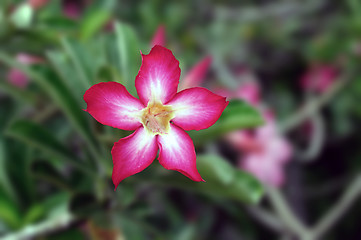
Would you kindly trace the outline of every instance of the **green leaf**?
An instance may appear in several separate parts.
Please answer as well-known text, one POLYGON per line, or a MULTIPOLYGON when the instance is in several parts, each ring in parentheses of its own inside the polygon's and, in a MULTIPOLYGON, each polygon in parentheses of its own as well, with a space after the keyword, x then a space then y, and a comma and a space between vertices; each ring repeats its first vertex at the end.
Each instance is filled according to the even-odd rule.
POLYGON ((251 128, 256 127, 263 124, 264 121, 260 113, 254 108, 249 105, 245 102, 241 100, 231 100, 219 119, 214 125, 207 129, 202 130, 198 131, 190 131, 189 134, 193 140, 195 145, 199 145, 203 144, 208 141, 215 139, 229 132, 246 128, 251 128))
POLYGON ((0 53, 0 60, 10 66, 18 69, 22 71, 38 84, 53 100, 64 112, 75 128, 89 145, 89 149, 96 157, 98 147, 97 147, 95 138, 92 134, 90 126, 85 113, 81 109, 76 99, 67 86, 60 80, 58 76, 44 67, 38 66, 37 65, 38 69, 33 69, 24 65, 19 63, 4 53, 0 53))
MULTIPOLYGON (((206 182, 195 182, 190 180, 183 175, 167 171, 165 175, 160 175, 156 177, 152 177, 152 182, 161 185, 176 187, 220 198, 232 199, 244 203, 255 204, 259 202, 263 194, 263 188, 260 182, 250 174, 243 171, 234 166, 230 165, 227 161, 219 156, 213 155, 201 155, 197 157, 197 168, 206 182)), ((143 178, 148 174, 139 174, 137 177, 143 178)), ((147 175, 147 181, 150 181, 148 177, 147 175)))
POLYGON ((0 139, 0 187, 2 187, 8 196, 10 196, 13 202, 17 202, 18 199, 17 198, 15 193, 13 189, 14 189, 12 182, 10 180, 9 175, 7 171, 6 164, 6 152, 4 141, 1 137, 0 139))
POLYGON ((62 38, 61 41, 63 47, 73 64, 77 78, 76 80, 81 82, 84 90, 88 89, 90 86, 92 81, 90 80, 92 79, 90 69, 86 59, 91 59, 92 56, 85 56, 86 54, 84 50, 82 45, 79 44, 79 43, 66 38, 62 38))
POLYGON ((235 167, 231 165, 225 160, 216 155, 202 155, 197 157, 197 164, 199 169, 202 169, 202 175, 207 181, 212 180, 220 181, 220 183, 225 185, 229 184, 234 180, 236 172, 234 170, 235 167))
POLYGON ((17 99, 21 101, 26 104, 35 104, 36 100, 36 98, 35 94, 32 93, 19 88, 14 86, 9 83, 4 81, 0 81, 0 89, 3 89, 6 93, 17 99))
POLYGON ((119 70, 123 80, 125 81, 123 83, 131 94, 135 94, 135 78, 140 65, 140 59, 141 61, 139 43, 136 33, 130 26, 123 23, 118 22, 115 24, 116 42, 116 51, 118 52, 119 70))
POLYGON ((39 24, 44 28, 49 31, 51 31, 58 34, 59 32, 60 31, 64 32, 65 31, 72 31, 77 30, 78 24, 78 22, 72 19, 62 16, 48 16, 45 18, 40 19, 41 21, 39 24))
POLYGON ((111 16, 109 11, 103 10, 96 10, 94 11, 93 11, 89 14, 85 16, 80 27, 80 38, 84 40, 86 40, 90 38, 105 25, 108 20, 109 20, 111 16))
POLYGON ((62 191, 64 192, 54 193, 46 198, 42 203, 42 205, 46 210, 47 218, 56 218, 56 217, 65 213, 69 212, 70 194, 66 192, 62 191))
POLYGON ((21 224, 21 222, 19 210, 18 206, 10 199, 5 195, 1 188, 0 189, 0 219, 6 223, 10 228, 15 229, 19 228, 21 224))
POLYGON ((80 81, 76 74, 74 74, 75 70, 73 66, 69 63, 68 59, 65 55, 64 53, 56 51, 48 51, 47 53, 47 57, 57 74, 61 79, 64 82, 80 104, 83 100, 82 97, 86 90, 86 88, 82 82, 80 81))
POLYGON ((48 153, 58 156, 67 161, 71 164, 84 172, 88 173, 90 172, 82 162, 78 159, 49 132, 44 128, 37 124, 29 121, 23 120, 17 120, 11 124, 7 130, 7 135, 22 141, 33 147, 40 149, 48 153))
POLYGON ((219 156, 213 155, 201 155, 197 157, 197 167, 201 175, 206 181, 205 183, 195 183, 197 189, 201 189, 206 192, 210 191, 210 193, 222 196, 223 195, 228 197, 234 199, 249 203, 257 203, 263 195, 263 188, 260 182, 254 178, 251 174, 243 171, 232 165, 224 159, 219 156))
POLYGON ((101 67, 98 72, 96 78, 96 82, 105 82, 112 81, 121 82, 121 76, 120 78, 119 73, 116 69, 109 65, 104 65, 106 66, 101 67))
POLYGON ((23 226, 25 226, 29 224, 33 223, 39 220, 43 217, 45 216, 46 210, 42 204, 36 204, 32 206, 31 206, 29 210, 26 213, 23 219, 23 226))

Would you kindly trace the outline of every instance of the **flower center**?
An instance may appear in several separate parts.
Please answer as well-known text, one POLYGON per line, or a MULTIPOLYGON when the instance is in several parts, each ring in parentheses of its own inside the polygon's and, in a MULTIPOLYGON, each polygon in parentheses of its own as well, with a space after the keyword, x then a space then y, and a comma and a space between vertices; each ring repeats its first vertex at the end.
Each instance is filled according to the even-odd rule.
POLYGON ((149 102, 147 107, 142 110, 141 121, 143 125, 147 130, 155 135, 158 134, 165 134, 169 132, 170 126, 170 120, 175 117, 171 106, 169 105, 163 105, 162 103, 158 102, 149 102))

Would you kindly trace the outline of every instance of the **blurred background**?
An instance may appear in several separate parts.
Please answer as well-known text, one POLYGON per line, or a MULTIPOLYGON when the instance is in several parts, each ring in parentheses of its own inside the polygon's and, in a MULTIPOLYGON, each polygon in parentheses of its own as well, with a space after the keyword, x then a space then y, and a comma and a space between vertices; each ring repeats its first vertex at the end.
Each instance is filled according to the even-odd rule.
POLYGON ((284 0, 206 1, 56 0, 0 0, 0 239, 117 239, 173 239, 178 240, 199 239, 280 239, 284 240, 361 239, 361 209, 359 196, 361 192, 361 108, 359 102, 361 98, 361 2, 357 0, 334 1, 330 0, 284 0), (83 95, 87 89, 98 82, 115 81, 122 83, 135 96, 134 80, 141 63, 140 50, 146 55, 155 44, 170 48, 180 63, 182 72, 179 90, 200 85, 226 97, 231 102, 217 123, 209 129, 189 132, 196 147, 198 169, 206 183, 195 183, 177 172, 164 170, 157 161, 144 171, 124 180, 115 191, 111 180, 112 160, 110 152, 114 142, 131 133, 99 124, 87 113, 83 95))

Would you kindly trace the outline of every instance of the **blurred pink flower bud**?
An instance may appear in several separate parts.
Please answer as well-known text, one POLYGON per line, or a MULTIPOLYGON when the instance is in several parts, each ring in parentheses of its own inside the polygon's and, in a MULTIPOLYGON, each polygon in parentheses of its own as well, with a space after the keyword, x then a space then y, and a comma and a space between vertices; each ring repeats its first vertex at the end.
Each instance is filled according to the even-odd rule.
POLYGON ((62 0, 63 14, 72 19, 78 19, 82 13, 85 7, 91 3, 93 1, 91 0, 62 0))
POLYGON ((301 77, 301 85, 303 89, 315 91, 321 93, 327 91, 327 90, 335 81, 337 77, 337 70, 332 66, 324 65, 320 65, 322 66, 316 66, 310 69, 305 75, 301 77))
POLYGON ((265 183, 279 188, 284 182, 284 166, 291 158, 293 153, 291 144, 278 132, 272 111, 266 110, 263 113, 266 123, 266 124, 252 131, 245 130, 232 133, 227 136, 227 140, 238 149, 242 151, 243 155, 240 161, 240 167, 256 176, 260 180, 265 183))
POLYGON ((27 86, 29 82, 29 80, 27 76, 24 73, 17 69, 12 69, 8 72, 7 77, 8 82, 12 84, 12 85, 22 89, 25 89, 27 86))
POLYGON ((212 60, 213 59, 209 56, 208 56, 204 58, 199 62, 191 69, 189 70, 181 83, 181 84, 180 88, 183 89, 195 87, 199 86, 202 84, 211 64, 212 60))
POLYGON ((256 82, 252 81, 253 82, 249 81, 250 82, 246 82, 242 83, 238 90, 237 90, 235 98, 236 97, 242 99, 246 101, 250 104, 254 106, 255 106, 259 105, 260 101, 260 90, 259 86, 256 82))
POLYGON ((267 155, 267 154, 261 153, 256 154, 251 154, 247 155, 242 159, 241 164, 241 168, 251 173, 257 177, 262 183, 268 184, 275 187, 281 187, 284 183, 284 179, 283 166, 272 161, 267 155))
POLYGON ((151 41, 151 47, 156 46, 154 45, 159 45, 164 47, 166 44, 166 32, 165 27, 164 25, 160 25, 157 29, 151 41))
POLYGON ((26 65, 35 64, 44 62, 45 61, 41 58, 37 56, 30 55, 25 53, 19 53, 18 55, 17 53, 16 60, 19 62, 26 65))
MULTIPOLYGON (((8 82, 17 87, 23 89, 27 87, 29 83, 29 79, 26 75, 26 74, 19 70, 14 68, 13 68, 8 72, 7 77, 8 82)), ((35 64, 40 63, 45 61, 42 58, 24 53, 20 53, 16 56, 16 60, 20 63, 27 65, 35 64)))
POLYGON ((28 0, 29 5, 34 9, 38 9, 46 5, 49 1, 50 0, 28 0))
POLYGON ((242 151, 251 152, 253 152, 260 151, 262 147, 259 143, 254 137, 251 131, 237 131, 227 134, 226 139, 228 141, 237 149, 242 149, 242 151))

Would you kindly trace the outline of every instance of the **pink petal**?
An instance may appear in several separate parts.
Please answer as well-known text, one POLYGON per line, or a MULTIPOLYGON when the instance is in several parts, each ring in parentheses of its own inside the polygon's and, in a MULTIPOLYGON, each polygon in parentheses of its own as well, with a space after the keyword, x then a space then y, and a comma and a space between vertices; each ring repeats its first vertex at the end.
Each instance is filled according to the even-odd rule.
POLYGON ((90 89, 88 89, 84 95, 84 99, 87 104, 87 108, 86 111, 94 117, 100 123, 125 130, 133 130, 142 125, 138 117, 138 112, 144 107, 140 101, 129 94, 125 87, 121 84, 116 82, 103 82, 92 86, 90 89))
POLYGON ((199 130, 207 128, 213 125, 218 119, 221 115, 223 111, 228 104, 225 97, 219 96, 204 88, 197 87, 184 90, 176 94, 176 96, 166 105, 172 105, 174 111, 175 117, 172 119, 173 123, 185 130, 199 130))
POLYGON ((143 127, 139 127, 134 133, 127 137, 121 139, 117 142, 114 145, 111 152, 113 159, 114 169, 113 167, 112 179, 114 184, 116 188, 122 180, 143 170, 150 165, 155 158, 158 150, 157 140, 156 136, 148 133, 143 127))
POLYGON ((165 46, 166 42, 166 34, 165 27, 164 25, 160 25, 157 29, 156 32, 153 37, 151 43, 151 47, 155 46, 156 45, 165 46))
POLYGON ((236 93, 236 97, 242 99, 246 101, 250 104, 254 106, 257 106, 260 102, 260 92, 259 85, 255 82, 246 82, 242 84, 236 93))
POLYGON ((336 68, 332 67, 334 66, 320 65, 322 66, 316 66, 310 69, 306 74, 302 76, 301 81, 301 85, 304 89, 309 90, 313 90, 321 93, 327 91, 330 86, 335 82, 338 74, 336 68))
POLYGON ((188 177, 194 181, 204 181, 200 175, 196 167, 196 155, 194 147, 192 140, 186 132, 180 128, 172 124, 170 130, 167 134, 158 135, 158 143, 160 151, 158 159, 161 165, 167 169, 172 170, 178 171, 188 177))
POLYGON ((24 64, 28 65, 33 64, 43 63, 44 61, 45 60, 40 57, 36 56, 25 53, 20 53, 16 55, 16 60, 21 63, 24 64))
POLYGON ((250 131, 245 130, 241 130, 239 131, 235 131, 227 134, 226 136, 226 140, 234 147, 238 150, 240 150, 246 152, 254 152, 261 151, 263 147, 260 143, 254 136, 250 131))
POLYGON ((212 57, 208 56, 194 66, 187 74, 184 79, 181 83, 181 87, 180 87, 182 90, 187 88, 196 87, 197 87, 201 85, 208 70, 212 61, 212 57))
POLYGON ((142 64, 140 68, 139 72, 135 80, 135 86, 137 90, 140 99, 146 106, 150 100, 162 101, 160 103, 165 103, 169 101, 176 94, 179 81, 180 73, 179 62, 176 60, 171 51, 158 45, 154 46, 148 55, 142 55, 142 64))
POLYGON ((273 161, 268 156, 261 153, 253 153, 247 155, 242 162, 242 168, 256 176, 259 180, 266 184, 271 185, 275 187, 280 187, 284 182, 284 167, 283 165, 273 161))
POLYGON ((293 150, 290 143, 283 136, 279 135, 277 135, 272 139, 268 139, 268 141, 266 141, 262 142, 264 150, 264 154, 268 156, 274 162, 281 163, 285 163, 291 160, 293 150))

